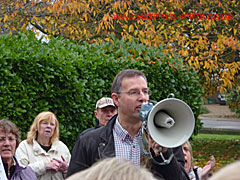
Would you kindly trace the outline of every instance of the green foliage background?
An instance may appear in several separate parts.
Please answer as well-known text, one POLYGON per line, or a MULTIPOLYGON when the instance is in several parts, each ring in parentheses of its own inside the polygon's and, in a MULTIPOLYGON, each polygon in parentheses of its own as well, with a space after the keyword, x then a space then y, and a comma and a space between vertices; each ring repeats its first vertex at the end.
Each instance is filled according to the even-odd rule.
POLYGON ((192 108, 196 119, 196 125, 194 133, 197 134, 201 125, 200 120, 197 118, 200 112, 200 107, 202 103, 202 90, 197 73, 189 67, 184 66, 181 58, 177 56, 171 58, 163 52, 163 48, 147 47, 135 42, 125 42, 115 39, 113 44, 106 42, 99 44, 85 44, 79 45, 67 40, 53 39, 47 44, 34 39, 34 34, 29 32, 26 34, 21 34, 11 37, 7 35, 0 36, 0 74, 1 78, 0 85, 0 101, 1 105, 0 118, 8 118, 16 123, 22 132, 24 140, 36 114, 48 110, 54 112, 57 116, 60 123, 60 138, 71 150, 79 133, 85 129, 93 125, 95 118, 93 111, 97 100, 103 96, 111 96, 111 86, 113 79, 118 72, 124 69, 134 68, 143 71, 147 76, 150 88, 153 92, 151 99, 157 101, 164 99, 171 93, 174 93, 176 98, 183 100, 192 108))

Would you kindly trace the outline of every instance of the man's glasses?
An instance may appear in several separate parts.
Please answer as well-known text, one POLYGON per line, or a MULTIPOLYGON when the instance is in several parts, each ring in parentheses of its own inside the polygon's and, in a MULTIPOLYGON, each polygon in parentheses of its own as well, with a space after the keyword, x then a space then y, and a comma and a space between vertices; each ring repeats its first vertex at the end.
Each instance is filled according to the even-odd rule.
POLYGON ((141 92, 146 96, 150 96, 152 93, 152 91, 147 89, 146 90, 142 90, 135 89, 131 90, 127 92, 120 92, 117 94, 121 94, 125 93, 129 95, 130 96, 134 97, 138 97, 141 93, 141 92))

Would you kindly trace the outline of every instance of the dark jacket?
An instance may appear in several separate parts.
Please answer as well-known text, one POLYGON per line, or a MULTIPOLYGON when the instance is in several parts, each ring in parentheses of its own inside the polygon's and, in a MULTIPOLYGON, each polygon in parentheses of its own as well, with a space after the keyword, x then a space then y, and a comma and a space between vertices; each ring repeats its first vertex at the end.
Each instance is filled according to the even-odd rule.
MULTIPOLYGON (((14 157, 13 157, 15 161, 16 164, 10 168, 10 178, 11 176, 10 180, 37 180, 37 176, 36 175, 32 169, 32 168, 28 166, 20 165, 16 158, 14 157)), ((3 164, 5 171, 5 173, 8 174, 8 164, 4 163, 3 164)))
MULTIPOLYGON (((107 125, 91 131, 81 136, 77 141, 74 147, 71 158, 70 163, 67 174, 67 178, 73 174, 83 170, 89 167, 93 164, 98 160, 108 157, 115 157, 115 152, 113 132, 113 127, 115 123, 117 115, 114 115, 107 125)), ((164 178, 168 180, 187 180, 188 176, 184 169, 184 162, 185 162, 183 153, 181 147, 177 147, 179 148, 169 149, 164 155, 167 159, 173 151, 174 153, 174 157, 171 162, 167 165, 161 165, 157 164, 152 160, 152 168, 151 170, 154 175, 159 178, 164 178)), ((161 163, 160 155, 155 159, 161 163)))
POLYGON ((92 130, 96 129, 100 127, 99 124, 99 120, 96 120, 95 122, 95 126, 90 128, 86 129, 79 134, 77 138, 78 141, 79 137, 83 135, 92 130))

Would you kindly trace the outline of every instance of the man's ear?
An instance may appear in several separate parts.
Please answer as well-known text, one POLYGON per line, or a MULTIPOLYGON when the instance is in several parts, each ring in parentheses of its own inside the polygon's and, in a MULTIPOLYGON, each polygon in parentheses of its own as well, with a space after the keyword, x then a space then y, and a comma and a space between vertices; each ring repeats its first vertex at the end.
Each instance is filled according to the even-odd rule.
POLYGON ((98 114, 97 110, 94 110, 94 113, 97 119, 98 119, 98 114))
POLYGON ((112 98, 114 102, 114 103, 118 108, 119 106, 119 95, 116 93, 112 93, 112 98))

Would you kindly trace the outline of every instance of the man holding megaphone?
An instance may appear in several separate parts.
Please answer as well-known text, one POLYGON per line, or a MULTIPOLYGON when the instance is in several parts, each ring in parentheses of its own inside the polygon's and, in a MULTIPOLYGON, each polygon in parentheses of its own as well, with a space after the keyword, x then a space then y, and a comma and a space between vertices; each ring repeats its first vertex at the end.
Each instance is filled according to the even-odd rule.
MULTIPOLYGON (((117 74, 112 85, 112 98, 118 110, 118 114, 112 117, 106 126, 96 129, 85 134, 79 138, 74 147, 67 175, 68 176, 85 169, 89 167, 100 159, 108 157, 114 157, 126 159, 138 166, 146 166, 144 159, 146 155, 143 151, 142 145, 144 138, 142 129, 143 125, 143 122, 140 118, 139 113, 144 103, 148 102, 151 91, 148 89, 146 76, 138 70, 128 69, 129 70, 124 70, 117 74)), ((148 143, 150 146, 149 151, 151 172, 160 179, 173 180, 185 180, 189 179, 184 169, 184 157, 181 146, 173 148, 164 147, 151 138, 151 133, 146 135, 148 143)))

